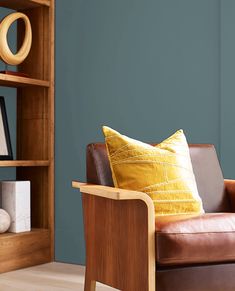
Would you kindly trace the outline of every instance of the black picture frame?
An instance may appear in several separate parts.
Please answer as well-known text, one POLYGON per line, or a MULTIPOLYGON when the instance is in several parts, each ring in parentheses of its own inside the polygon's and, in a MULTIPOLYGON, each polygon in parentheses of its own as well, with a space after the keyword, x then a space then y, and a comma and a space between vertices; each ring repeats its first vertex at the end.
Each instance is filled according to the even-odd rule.
POLYGON ((12 148, 11 143, 9 129, 8 123, 6 110, 4 97, 2 96, 0 96, 0 160, 12 160, 13 158, 12 148))

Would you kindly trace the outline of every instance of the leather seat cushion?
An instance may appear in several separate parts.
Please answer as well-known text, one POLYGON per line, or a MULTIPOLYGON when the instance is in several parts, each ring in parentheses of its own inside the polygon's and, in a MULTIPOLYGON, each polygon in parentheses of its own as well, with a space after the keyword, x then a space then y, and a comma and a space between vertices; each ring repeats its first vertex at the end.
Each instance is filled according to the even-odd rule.
POLYGON ((157 264, 164 266, 173 265, 184 265, 197 263, 222 262, 232 261, 235 260, 235 213, 207 213, 197 216, 189 216, 185 215, 162 217, 156 217, 156 248, 157 264))

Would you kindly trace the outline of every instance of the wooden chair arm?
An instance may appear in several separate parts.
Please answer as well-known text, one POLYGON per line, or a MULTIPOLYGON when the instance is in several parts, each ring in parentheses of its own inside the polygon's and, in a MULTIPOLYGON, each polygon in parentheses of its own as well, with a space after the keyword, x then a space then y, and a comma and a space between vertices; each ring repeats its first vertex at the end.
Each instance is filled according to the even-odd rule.
POLYGON ((101 197, 116 200, 140 200, 144 201, 147 206, 148 206, 149 210, 153 215, 154 218, 154 205, 152 199, 145 193, 136 191, 117 188, 106 186, 91 184, 84 183, 76 181, 72 181, 72 187, 75 188, 80 189, 80 192, 83 193, 89 194, 101 197))
POLYGON ((98 185, 82 183, 77 181, 72 181, 72 187, 80 190, 83 195, 83 205, 86 239, 87 263, 87 270, 90 270, 87 276, 91 279, 104 282, 109 285, 120 289, 131 290, 126 284, 137 284, 138 280, 131 283, 130 278, 120 283, 116 282, 116 278, 112 279, 112 274, 106 275, 110 272, 116 274, 120 272, 120 278, 124 272, 136 272, 140 275, 145 273, 143 264, 134 264, 134 262, 147 262, 147 278, 146 279, 147 289, 144 287, 140 290, 155 290, 155 218, 154 205, 152 200, 146 193, 98 185), (111 261, 115 261, 119 262, 117 266, 121 264, 122 268, 111 272, 113 266, 109 266, 108 270, 104 268, 105 263, 95 267, 100 268, 99 273, 100 279, 95 275, 95 271, 92 271, 97 262, 101 261, 106 262, 112 257, 111 261), (129 243, 134 243, 128 250, 128 256, 130 259, 126 265, 125 261, 125 256, 121 257, 129 243), (140 249, 140 255, 145 253, 147 257, 143 258, 138 257, 137 244, 140 249), (142 249, 140 241, 143 240, 146 244, 146 248, 142 249), (105 251, 109 243, 109 254, 106 258, 105 251), (142 230, 146 229, 146 235, 144 238, 142 230), (115 253, 117 244, 119 252, 115 253), (130 263, 135 265, 130 269, 130 263), (96 237, 99 237, 99 240, 95 242, 96 237), (101 257, 94 259, 96 255, 101 257), (128 232, 123 231, 126 228, 128 232), (115 229, 116 233, 112 234, 115 229))
POLYGON ((235 211, 235 180, 225 179, 224 181, 225 189, 227 193, 229 196, 230 202, 233 210, 235 211))

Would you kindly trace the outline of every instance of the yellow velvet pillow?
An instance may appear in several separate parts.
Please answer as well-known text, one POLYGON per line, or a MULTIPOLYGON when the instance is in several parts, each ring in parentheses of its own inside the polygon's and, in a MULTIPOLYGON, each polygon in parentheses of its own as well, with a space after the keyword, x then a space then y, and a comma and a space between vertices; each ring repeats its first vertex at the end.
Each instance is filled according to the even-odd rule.
POLYGON ((202 202, 198 192, 191 162, 188 145, 183 130, 180 130, 159 144, 154 146, 129 138, 108 127, 104 126, 103 129, 114 183, 115 187, 139 191, 147 193, 154 201, 155 211, 155 215, 195 214, 203 213, 202 202))

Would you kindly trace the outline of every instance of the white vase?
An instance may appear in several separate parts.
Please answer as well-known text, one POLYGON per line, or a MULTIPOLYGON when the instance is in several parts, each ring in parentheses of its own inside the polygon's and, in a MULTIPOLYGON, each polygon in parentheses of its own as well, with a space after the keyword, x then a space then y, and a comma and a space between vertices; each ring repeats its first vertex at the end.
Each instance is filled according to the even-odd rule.
POLYGON ((2 233, 6 232, 9 228, 11 223, 11 219, 9 215, 5 210, 1 209, 0 210, 0 233, 2 233))

